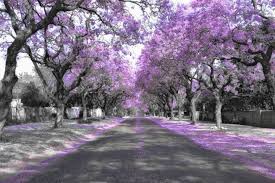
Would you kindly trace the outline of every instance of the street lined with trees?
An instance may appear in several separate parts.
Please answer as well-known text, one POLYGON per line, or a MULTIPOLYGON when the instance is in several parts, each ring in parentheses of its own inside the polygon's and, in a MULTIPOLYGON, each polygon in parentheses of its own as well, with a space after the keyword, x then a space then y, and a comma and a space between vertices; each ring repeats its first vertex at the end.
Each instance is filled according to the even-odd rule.
POLYGON ((275 150, 274 146, 275 120, 275 0, 74 0, 0 0, 0 52, 3 56, 5 68, 0 68, 3 77, 0 82, 0 182, 80 182, 172 182, 275 182, 275 150), (33 69, 31 73, 19 72, 19 64, 33 69))
MULTIPOLYGON (((215 118, 217 126, 220 130, 222 122, 222 110, 225 104, 234 98, 241 98, 248 97, 252 98, 260 84, 263 89, 257 94, 262 96, 267 103, 263 109, 268 110, 274 110, 275 103, 274 98, 275 70, 274 44, 275 32, 275 26, 274 1, 226 1, 204 0, 202 1, 191 1, 191 7, 182 5, 176 8, 171 4, 167 4, 168 11, 162 16, 156 26, 155 31, 151 39, 145 44, 145 48, 140 58, 141 69, 138 73, 137 85, 146 101, 151 97, 152 104, 147 105, 148 109, 152 110, 153 106, 157 106, 159 112, 173 111, 174 106, 179 109, 182 107, 182 100, 177 100, 175 93, 182 93, 179 91, 185 91, 181 96, 187 99, 185 102, 187 106, 185 110, 191 113, 193 123, 196 123, 196 104, 199 98, 213 97, 215 105, 215 118)), ((261 104, 260 103, 247 104, 256 106, 261 104)), ((170 117, 173 118, 173 112, 170 112, 170 117)))
POLYGON ((17 61, 21 53, 27 54, 34 64, 36 72, 42 81, 48 96, 58 109, 56 121, 54 127, 59 127, 62 123, 64 110, 64 106, 70 97, 70 93, 79 86, 84 77, 89 73, 90 68, 93 63, 98 61, 107 62, 113 59, 115 53, 118 61, 122 57, 119 52, 125 53, 125 46, 139 43, 142 38, 146 33, 140 22, 130 13, 129 8, 135 7, 149 15, 156 12, 161 7, 162 1, 129 1, 125 0, 105 1, 99 1, 81 0, 72 2, 65 0, 50 1, 44 0, 35 1, 15 0, 11 1, 7 0, 1 1, 0 15, 1 17, 1 36, 2 40, 1 47, 6 54, 6 60, 4 76, 1 81, 0 96, 0 134, 5 125, 9 112, 9 106, 13 98, 12 91, 18 79, 16 73, 17 61), (41 66, 49 72, 50 78, 56 87, 54 92, 49 86, 41 70, 41 66))

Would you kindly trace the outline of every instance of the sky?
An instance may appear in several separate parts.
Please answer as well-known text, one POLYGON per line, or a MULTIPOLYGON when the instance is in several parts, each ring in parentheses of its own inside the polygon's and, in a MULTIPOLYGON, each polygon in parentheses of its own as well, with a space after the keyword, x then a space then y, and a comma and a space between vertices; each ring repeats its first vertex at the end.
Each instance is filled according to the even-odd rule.
MULTIPOLYGON (((31 61, 29 59, 25 58, 22 58, 18 59, 16 72, 17 74, 18 75, 22 73, 26 73, 33 74, 33 65, 31 61)), ((134 69, 136 68, 136 64, 143 47, 142 45, 138 45, 131 48, 132 56, 130 56, 128 57, 131 68, 134 69)), ((0 52, 0 79, 2 79, 4 74, 5 63, 5 59, 4 55, 5 54, 0 52)), ((192 0, 172 0, 175 4, 179 4, 183 3, 185 4, 190 2, 192 0)), ((137 16, 139 16, 138 14, 137 16)))

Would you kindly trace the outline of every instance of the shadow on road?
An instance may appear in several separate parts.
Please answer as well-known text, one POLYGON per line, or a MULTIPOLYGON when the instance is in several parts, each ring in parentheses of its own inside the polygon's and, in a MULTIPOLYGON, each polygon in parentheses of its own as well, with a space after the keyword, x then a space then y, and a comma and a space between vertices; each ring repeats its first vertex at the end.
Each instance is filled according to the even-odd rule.
POLYGON ((96 183, 178 183, 248 183, 272 183, 274 181, 257 174, 247 169, 237 162, 233 162, 214 152, 204 150, 183 137, 172 133, 153 124, 149 119, 131 119, 127 120, 120 126, 115 128, 96 141, 87 144, 83 146, 76 152, 58 161, 44 172, 32 178, 29 182, 33 183, 96 183))

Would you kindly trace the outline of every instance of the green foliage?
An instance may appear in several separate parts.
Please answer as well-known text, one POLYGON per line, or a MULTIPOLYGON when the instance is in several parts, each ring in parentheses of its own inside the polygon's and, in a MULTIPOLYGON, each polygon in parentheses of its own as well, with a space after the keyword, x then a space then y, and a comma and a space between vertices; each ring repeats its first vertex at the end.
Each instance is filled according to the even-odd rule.
POLYGON ((49 101, 47 97, 41 93, 40 89, 36 86, 34 82, 31 82, 27 84, 24 89, 21 96, 21 100, 24 105, 24 106, 33 107, 44 107, 49 106, 49 101))

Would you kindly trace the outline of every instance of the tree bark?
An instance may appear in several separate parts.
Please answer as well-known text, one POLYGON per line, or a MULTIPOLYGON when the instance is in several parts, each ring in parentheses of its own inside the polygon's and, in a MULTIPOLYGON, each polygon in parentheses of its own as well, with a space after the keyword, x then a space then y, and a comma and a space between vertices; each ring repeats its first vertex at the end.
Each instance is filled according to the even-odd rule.
POLYGON ((153 116, 155 117, 156 115, 155 109, 152 109, 153 116))
POLYGON ((85 103, 83 106, 83 121, 87 121, 87 107, 85 103))
POLYGON ((87 121, 87 104, 85 96, 85 95, 86 94, 82 95, 82 99, 83 111, 83 121, 87 121))
POLYGON ((106 117, 106 111, 102 109, 102 119, 105 119, 106 117))
POLYGON ((203 103, 203 108, 202 106, 203 109, 202 120, 206 120, 206 105, 207 104, 203 103))
POLYGON ((262 61, 261 63, 263 70, 264 75, 270 97, 272 105, 272 110, 275 110, 275 80, 272 74, 271 67, 271 61, 269 60, 265 60, 267 61, 262 61))
POLYGON ((23 42, 17 39, 16 39, 9 48, 8 47, 7 54, 6 63, 4 76, 1 82, 2 84, 0 90, 0 136, 2 135, 3 129, 7 120, 10 108, 10 104, 12 100, 13 96, 12 92, 15 85, 18 80, 18 79, 15 72, 16 70, 16 66, 17 64, 16 59, 19 52, 22 47, 23 42))
POLYGON ((3 133, 3 129, 6 122, 6 121, 5 117, 1 122, 0 120, 0 141, 1 141, 3 133))
POLYGON ((265 78, 267 85, 271 101, 272 109, 273 110, 275 110, 275 80, 271 74, 270 72, 269 74, 265 74, 265 78))
POLYGON ((178 109, 178 119, 181 120, 182 120, 182 111, 180 106, 178 109))
POLYGON ((65 107, 63 103, 61 103, 57 105, 57 114, 54 126, 53 128, 58 128, 62 127, 64 118, 64 111, 65 107))
POLYGON ((190 109, 191 113, 191 116, 192 124, 196 124, 197 122, 196 107, 196 99, 194 96, 191 100, 191 111, 190 109))
POLYGON ((199 92, 197 93, 196 93, 192 96, 191 101, 190 109, 191 113, 191 116, 192 124, 196 124, 198 119, 197 113, 196 106, 197 101, 200 95, 200 92, 199 92))
POLYGON ((216 112, 215 110, 216 124, 217 128, 220 129, 222 128, 222 108, 223 104, 221 100, 220 96, 215 96, 216 100, 216 112))
POLYGON ((177 106, 178 104, 178 119, 181 120, 182 118, 182 102, 183 104, 182 99, 181 97, 178 97, 177 106))
POLYGON ((166 109, 164 112, 164 116, 162 116, 167 118, 168 116, 166 109))
POLYGON ((170 119, 174 120, 172 119, 174 119, 173 107, 171 107, 170 110, 171 116, 170 114, 170 119))

